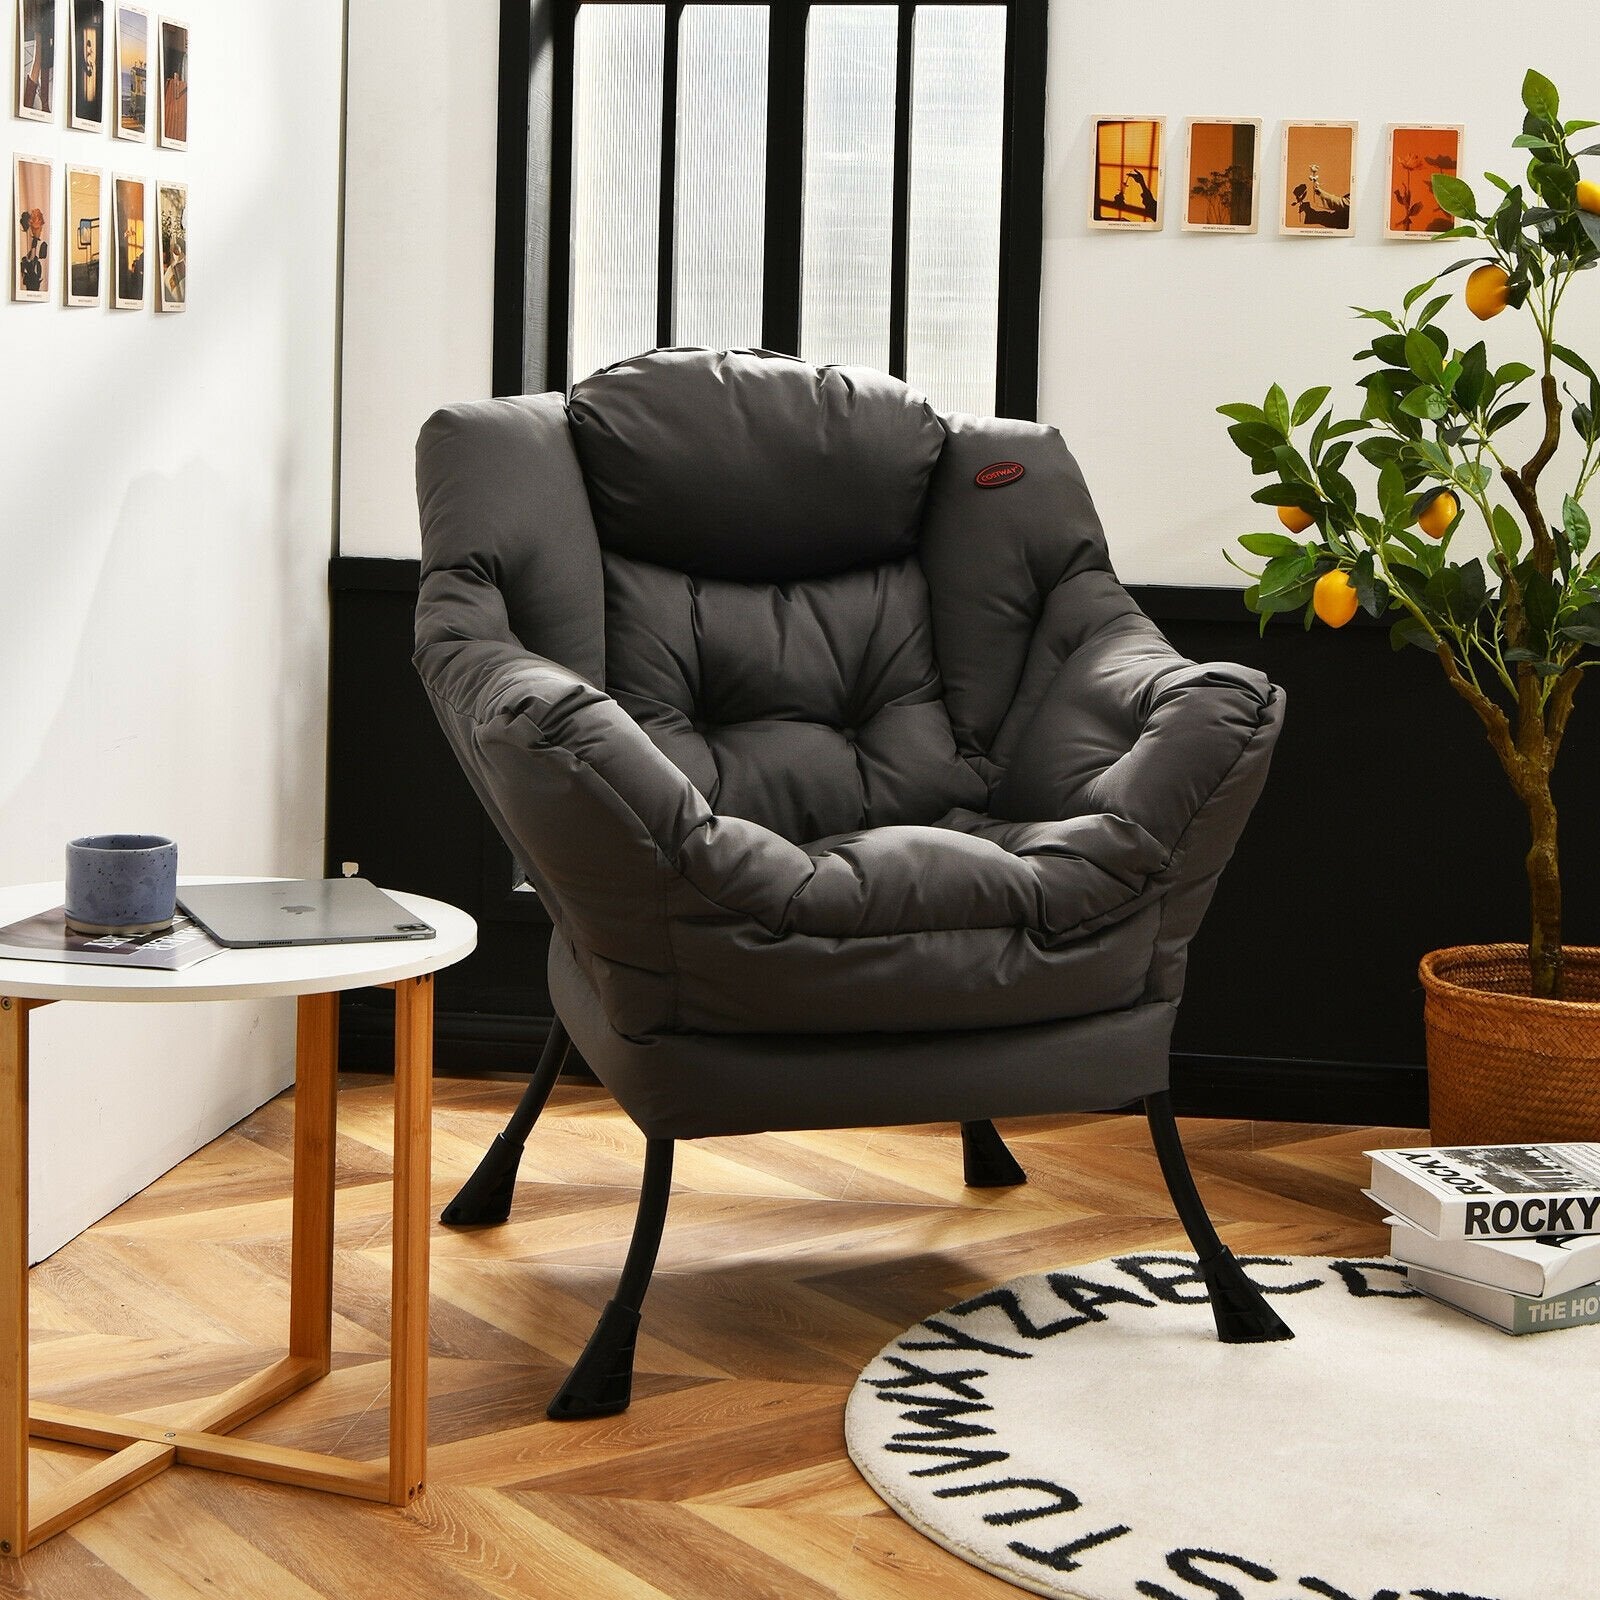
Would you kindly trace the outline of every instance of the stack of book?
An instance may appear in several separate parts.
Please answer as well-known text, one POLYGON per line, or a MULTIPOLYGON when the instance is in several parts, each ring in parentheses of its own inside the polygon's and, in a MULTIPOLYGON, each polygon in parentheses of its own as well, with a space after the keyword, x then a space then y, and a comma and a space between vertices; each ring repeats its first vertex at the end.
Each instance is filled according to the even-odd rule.
POLYGON ((1389 1212, 1392 1256, 1406 1267, 1409 1281, 1419 1291, 1516 1335, 1600 1322, 1600 1142, 1374 1150, 1365 1152, 1371 1159, 1371 1197, 1389 1212))

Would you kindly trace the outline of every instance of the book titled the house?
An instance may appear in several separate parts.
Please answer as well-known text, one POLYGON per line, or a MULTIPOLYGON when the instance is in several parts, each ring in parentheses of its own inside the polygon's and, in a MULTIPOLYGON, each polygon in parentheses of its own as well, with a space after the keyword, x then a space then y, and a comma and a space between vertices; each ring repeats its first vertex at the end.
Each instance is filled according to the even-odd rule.
POLYGON ((1373 1150, 1365 1153, 1371 1158, 1371 1192, 1380 1202, 1439 1239, 1488 1240, 1600 1234, 1600 1142, 1575 1143, 1373 1150))

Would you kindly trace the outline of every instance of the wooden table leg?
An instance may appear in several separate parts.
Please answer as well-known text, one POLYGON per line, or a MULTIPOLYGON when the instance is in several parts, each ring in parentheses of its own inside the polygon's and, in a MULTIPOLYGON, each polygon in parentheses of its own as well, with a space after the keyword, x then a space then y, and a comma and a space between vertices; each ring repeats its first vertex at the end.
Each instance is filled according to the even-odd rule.
POLYGON ((0 1554, 19 1557, 27 1549, 29 1506, 28 1477, 28 1092, 28 1004, 10 997, 0 997, 0 1554))
POLYGON ((301 996, 298 1002, 294 1138, 290 1329, 290 1356, 312 1362, 318 1375, 328 1374, 331 1363, 335 1153, 337 1122, 337 1036, 339 997, 336 993, 301 996))
POLYGON ((429 1324, 429 1261, 433 1003, 433 978, 426 975, 395 983, 395 1100, 389 1495, 390 1504, 406 1505, 421 1489, 425 1477, 429 1324))

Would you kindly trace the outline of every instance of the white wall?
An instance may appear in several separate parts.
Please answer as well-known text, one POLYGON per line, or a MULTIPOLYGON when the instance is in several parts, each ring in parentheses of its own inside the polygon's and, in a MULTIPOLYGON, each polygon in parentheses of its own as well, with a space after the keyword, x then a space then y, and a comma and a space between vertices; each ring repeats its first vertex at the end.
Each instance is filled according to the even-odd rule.
MULTIPOLYGON (((1247 498, 1255 485, 1213 408, 1227 399, 1259 400, 1273 379, 1296 391, 1321 383, 1352 384, 1359 331, 1348 304, 1385 304, 1449 259, 1452 247, 1382 239, 1384 128, 1391 121, 1464 123, 1463 175, 1520 171, 1508 144, 1519 129, 1521 74, 1535 64, 1559 82, 1568 114, 1600 117, 1600 60, 1592 50, 1593 0, 1540 0, 1509 9, 1496 0, 1459 0, 1443 10, 1355 0, 1327 8, 1269 0, 1054 1, 1051 7, 1040 417, 1061 427, 1088 474, 1121 575, 1128 581, 1242 585, 1221 555, 1237 534, 1275 523, 1247 498), (1173 210, 1162 234, 1107 234, 1086 228, 1093 117, 1163 114, 1176 151, 1187 115, 1262 117, 1264 187, 1275 193, 1283 118, 1360 120, 1355 239, 1279 238, 1273 213, 1256 236, 1182 234, 1173 210)), ((352 0, 351 140, 342 552, 414 557, 418 550, 410 455, 418 425, 435 404, 490 392, 495 36, 489 0, 459 6, 451 30, 425 26, 435 9, 420 1, 352 0)), ((1573 341, 1600 334, 1600 273, 1571 297, 1573 341)), ((1521 355, 1509 316, 1492 326, 1492 348, 1521 355)), ((1462 334, 1478 326, 1454 310, 1449 324, 1462 334)))
POLYGON ((349 0, 349 45, 340 548, 345 556, 416 556, 419 546, 412 449, 423 420, 440 405, 488 395, 491 388, 493 259, 499 6, 495 0, 349 0))
MULTIPOLYGON (((80 833, 124 829, 166 832, 179 841, 181 871, 221 873, 321 873, 327 647, 326 564, 333 538, 341 12, 325 0, 183 0, 193 48, 189 151, 181 153, 7 117, 6 206, 10 210, 10 149, 54 160, 59 208, 64 161, 189 182, 189 307, 182 315, 70 308, 53 304, 0 304, 5 377, 0 423, 6 497, 0 520, 0 673, 8 722, 0 747, 0 881, 58 879, 64 840, 80 833)), ((292 1001, 259 1006, 127 1007, 56 1005, 33 1015, 33 1257, 43 1256, 282 1087, 293 1077, 292 1001)), ((8 6, 0 62, 10 85, 15 32, 8 6)))
MULTIPOLYGON (((1389 306, 1463 248, 1382 239, 1386 124, 1397 121, 1464 123, 1462 173, 1485 198, 1484 167, 1515 178, 1524 164, 1509 142, 1521 129, 1521 76, 1535 65, 1562 89, 1564 116, 1600 118, 1600 62, 1593 50, 1593 0, 1544 0, 1509 8, 1486 0, 1456 0, 1448 7, 1399 6, 1391 0, 1342 0, 1338 6, 1283 5, 1282 0, 1119 0, 1115 6, 1056 0, 1051 9, 1040 416, 1061 428, 1085 470, 1124 581, 1242 585, 1220 553, 1241 533, 1277 525, 1270 510, 1248 503, 1255 481, 1213 408, 1226 400, 1259 401, 1275 378, 1293 393, 1322 383, 1339 384, 1355 411, 1353 351, 1366 341, 1349 305, 1389 306), (1179 167, 1168 166, 1168 204, 1181 196, 1182 121, 1186 116, 1262 117, 1264 200, 1277 191, 1283 119, 1358 120, 1356 238, 1280 237, 1268 207, 1256 236, 1184 234, 1174 209, 1159 234, 1107 233, 1087 228, 1094 117, 1165 114, 1179 167)), ((1483 335, 1502 361, 1528 354, 1508 314, 1486 331, 1457 307, 1442 320, 1464 343, 1483 335)), ((1572 292, 1570 341, 1594 349, 1600 329, 1599 276, 1572 292)))

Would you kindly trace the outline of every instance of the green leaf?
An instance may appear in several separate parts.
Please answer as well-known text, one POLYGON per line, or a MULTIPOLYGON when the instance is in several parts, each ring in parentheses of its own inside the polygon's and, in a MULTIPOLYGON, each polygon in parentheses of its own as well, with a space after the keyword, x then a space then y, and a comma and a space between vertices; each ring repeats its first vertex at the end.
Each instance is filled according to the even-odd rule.
POLYGON ((1378 483, 1378 497, 1386 525, 1403 526, 1412 520, 1409 514, 1409 499, 1402 474, 1397 465, 1391 463, 1381 470, 1378 483))
POLYGON ((1471 495, 1478 496, 1485 492, 1492 478, 1492 470, 1483 462, 1466 462, 1454 467, 1452 474, 1454 481, 1471 495))
POLYGON ((1412 305, 1431 289, 1437 280, 1436 278, 1431 278, 1421 283, 1416 285, 1407 291, 1403 298, 1403 309, 1409 311, 1412 305))
POLYGON ((1277 446, 1271 454, 1281 478, 1286 482, 1293 479, 1315 487, 1314 479, 1307 462, 1292 445, 1285 443, 1277 446))
POLYGON ((1382 334, 1374 337, 1370 348, 1375 355, 1388 366, 1402 368, 1407 366, 1406 347, 1405 337, 1398 334, 1382 334))
POLYGON ((1430 469, 1442 476, 1450 476, 1452 469, 1450 459, 1440 447, 1431 440, 1419 439, 1412 444, 1411 448, 1414 453, 1423 460, 1430 469))
POLYGON ((1291 427, 1291 417, 1287 398, 1281 386, 1274 383, 1268 391, 1263 408, 1268 425, 1275 430, 1283 439, 1287 440, 1291 427))
POLYGON ((1417 327, 1425 327, 1432 323, 1435 317, 1450 303, 1452 296, 1447 293, 1430 300, 1423 310, 1417 322, 1417 327))
POLYGON ((1397 652, 1409 645, 1418 647, 1433 652, 1436 647, 1434 641, 1423 626, 1413 617, 1408 614, 1390 628, 1390 647, 1397 652))
POLYGON ((1323 473, 1323 482, 1328 494, 1336 505, 1348 516, 1354 516, 1357 499, 1354 487, 1346 476, 1330 465, 1325 465, 1323 473))
POLYGON ((1427 420, 1437 420, 1447 413, 1449 406, 1446 396, 1437 389, 1424 385, 1414 389, 1400 402, 1400 410, 1406 414, 1427 420))
POLYGON ((1397 462, 1399 453, 1402 447, 1399 441, 1385 435, 1379 435, 1360 441, 1356 446, 1358 453, 1372 465, 1381 469, 1389 464, 1397 462))
POLYGON ((1488 418, 1485 425, 1488 432, 1492 434, 1508 424, 1528 409, 1528 402, 1514 402, 1495 411, 1488 418))
POLYGON ((1248 423, 1265 424, 1266 420, 1264 412, 1258 407, 1245 403, 1228 403, 1216 407, 1217 412, 1237 422, 1248 423))
POLYGON ((1584 119, 1575 119, 1563 122, 1562 129, 1564 136, 1569 137, 1574 133, 1586 130, 1600 125, 1596 121, 1584 119))
POLYGON ((1550 353, 1565 364, 1592 380, 1596 380, 1596 373, 1590 363, 1577 353, 1559 344, 1552 344, 1550 353))
POLYGON ((1291 423, 1293 427, 1298 427, 1311 418, 1326 399, 1331 392, 1331 386, 1319 386, 1306 390, 1296 401, 1291 412, 1291 423))
POLYGON ((1535 369, 1523 363, 1513 361, 1505 364, 1496 370, 1494 376, 1494 386, 1498 390, 1517 384, 1535 375, 1535 369))
POLYGON ((1530 561, 1524 561, 1516 569, 1517 580, 1522 590, 1524 611, 1529 629, 1529 642, 1536 647, 1542 647, 1549 637, 1558 610, 1558 593, 1553 580, 1539 572, 1530 561))
POLYGON ((1487 382, 1486 348, 1483 341, 1479 341, 1461 355, 1461 374, 1456 383, 1454 392, 1457 399, 1468 411, 1476 410, 1483 397, 1487 382))
POLYGON ((1580 503, 1569 494, 1564 497, 1562 514, 1563 526, 1574 554, 1581 556, 1589 543, 1591 532, 1590 519, 1580 503))
POLYGON ((1237 542, 1249 553, 1270 559, 1283 555, 1300 552, 1303 547, 1295 540, 1283 533, 1259 532, 1241 536, 1237 542))
POLYGON ((1268 457, 1281 441, 1279 435, 1264 423, 1238 422, 1227 430, 1230 439, 1241 452, 1255 460, 1262 457, 1268 457))
POLYGON ((1322 509, 1322 501, 1315 489, 1303 482, 1281 482, 1268 484, 1257 490, 1251 497, 1256 503, 1274 506, 1292 506, 1314 513, 1322 509))
POLYGON ((1508 562, 1515 562, 1522 540, 1522 528, 1508 509, 1500 504, 1492 508, 1492 533, 1495 546, 1508 562))
POLYGON ((1541 149, 1547 150, 1553 148, 1551 141, 1539 135, 1525 133, 1517 136, 1511 142, 1512 148, 1541 149))
POLYGON ((1522 101, 1527 110, 1535 116, 1553 123, 1557 121, 1559 109, 1559 96, 1555 85, 1546 77, 1531 68, 1526 73, 1522 86, 1522 101))
POLYGON ((1374 308, 1365 308, 1358 306, 1350 307, 1361 318, 1377 321, 1394 332, 1399 332, 1399 326, 1392 314, 1386 310, 1374 308))
POLYGON ((1475 196, 1469 184, 1454 175, 1439 173, 1431 177, 1431 186, 1435 198, 1444 211, 1452 216, 1471 219, 1478 219, 1479 213, 1475 196))
POLYGON ((1471 622, 1482 608, 1487 598, 1487 587, 1485 573, 1480 561, 1475 558, 1459 567, 1460 581, 1452 601, 1455 619, 1464 624, 1471 622))

